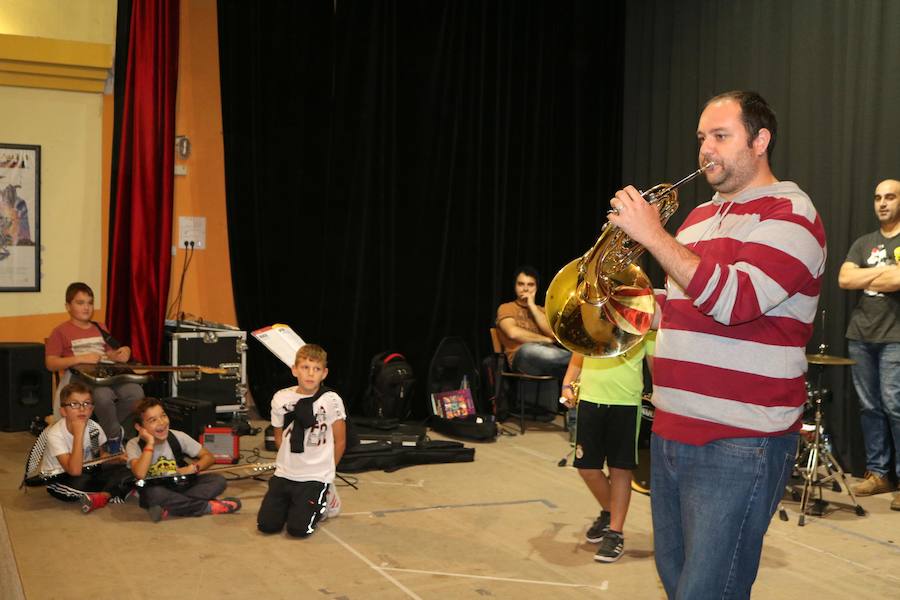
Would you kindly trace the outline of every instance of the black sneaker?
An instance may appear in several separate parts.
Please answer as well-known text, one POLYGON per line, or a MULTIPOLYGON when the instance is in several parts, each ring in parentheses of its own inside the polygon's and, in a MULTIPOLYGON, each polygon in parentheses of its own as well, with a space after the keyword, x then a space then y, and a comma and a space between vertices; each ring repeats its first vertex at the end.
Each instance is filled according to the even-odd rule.
POLYGON ((603 537, 594 558, 595 561, 611 563, 617 560, 624 554, 624 535, 614 532, 608 531, 603 537))
POLYGON ((599 543, 602 539, 604 535, 608 532, 610 523, 610 513, 603 510, 586 533, 586 540, 590 543, 599 543))

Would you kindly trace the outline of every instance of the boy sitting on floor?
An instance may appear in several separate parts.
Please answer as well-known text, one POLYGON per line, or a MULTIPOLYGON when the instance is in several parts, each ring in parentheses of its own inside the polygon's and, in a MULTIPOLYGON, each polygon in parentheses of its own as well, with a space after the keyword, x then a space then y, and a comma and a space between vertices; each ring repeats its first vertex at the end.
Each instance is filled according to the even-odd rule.
POLYGON ((47 490, 50 495, 65 501, 82 501, 82 511, 86 513, 106 506, 112 497, 121 501, 130 491, 130 475, 125 467, 98 469, 91 473, 84 472, 84 463, 110 456, 102 447, 107 441, 104 431, 91 417, 94 405, 89 387, 79 382, 73 382, 64 386, 60 393, 60 412, 63 418, 48 428, 42 435, 46 445, 39 470, 46 474, 60 473, 59 477, 47 484, 47 490))
POLYGON ((143 398, 134 409, 135 428, 140 436, 130 439, 126 446, 127 459, 134 477, 147 483, 140 489, 140 505, 148 510, 152 521, 157 522, 170 516, 200 516, 206 514, 226 514, 238 511, 242 505, 239 499, 227 497, 220 500, 216 499, 226 488, 227 482, 221 475, 205 474, 175 488, 165 483, 167 476, 180 475, 193 476, 211 466, 215 460, 212 454, 184 432, 169 428, 169 420, 159 398, 143 398), (190 463, 184 460, 185 455, 196 460, 190 463), (153 485, 155 477, 160 484, 153 485))
POLYGON ((257 517, 258 529, 264 533, 278 533, 286 526, 288 534, 295 537, 307 537, 313 533, 318 522, 324 518, 336 515, 338 503, 333 481, 346 444, 345 410, 340 395, 321 385, 328 373, 326 351, 318 345, 306 344, 297 351, 292 373, 297 379, 297 386, 279 390, 273 397, 271 404, 271 421, 278 450, 275 473, 269 481, 269 488, 263 500, 257 517))

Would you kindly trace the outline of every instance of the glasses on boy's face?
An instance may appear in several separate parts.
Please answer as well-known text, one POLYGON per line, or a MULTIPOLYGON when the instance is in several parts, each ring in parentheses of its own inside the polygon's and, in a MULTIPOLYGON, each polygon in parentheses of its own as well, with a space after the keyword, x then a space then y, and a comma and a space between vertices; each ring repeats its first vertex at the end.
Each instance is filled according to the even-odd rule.
POLYGON ((68 408, 77 409, 92 409, 95 404, 91 401, 86 401, 84 402, 72 402, 61 405, 68 408))

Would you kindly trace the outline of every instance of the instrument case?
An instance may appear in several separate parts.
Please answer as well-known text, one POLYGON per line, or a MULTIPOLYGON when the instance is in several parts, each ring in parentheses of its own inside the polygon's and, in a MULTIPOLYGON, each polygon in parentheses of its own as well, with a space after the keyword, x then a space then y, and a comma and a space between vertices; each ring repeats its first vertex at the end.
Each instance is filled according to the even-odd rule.
POLYGON ((183 397, 209 401, 215 408, 215 412, 225 418, 246 412, 247 377, 246 372, 246 331, 206 328, 182 324, 178 328, 166 326, 167 356, 172 366, 195 365, 230 369, 233 373, 224 375, 173 373, 170 379, 169 393, 174 397, 183 397))
POLYGON ((431 417, 429 423, 432 429, 437 432, 449 436, 478 441, 495 441, 497 434, 497 424, 493 414, 473 414, 451 419, 446 419, 436 416, 431 417))

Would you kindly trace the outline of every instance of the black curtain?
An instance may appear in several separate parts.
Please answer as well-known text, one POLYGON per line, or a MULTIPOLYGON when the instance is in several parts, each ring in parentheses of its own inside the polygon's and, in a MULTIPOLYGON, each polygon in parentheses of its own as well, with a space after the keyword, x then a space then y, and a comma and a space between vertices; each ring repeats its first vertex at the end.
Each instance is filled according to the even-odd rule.
MULTIPOLYGON (((228 219, 235 300, 240 327, 250 330, 279 321, 289 324, 307 341, 322 344, 329 353, 329 384, 338 388, 351 408, 364 392, 370 357, 384 349, 404 353, 419 377, 416 411, 423 416, 426 368, 441 338, 461 335, 478 359, 489 351, 489 332, 498 304, 512 298, 514 265, 533 263, 548 281, 560 267, 585 251, 597 237, 609 195, 620 185, 624 19, 624 6, 591 1, 453 0, 219 2, 218 7, 228 219)), ((290 373, 256 342, 248 354, 248 375, 253 394, 264 414, 274 388, 291 383, 290 373)))
MULTIPOLYGON (((673 180, 697 167, 696 127, 702 102, 717 93, 733 89, 752 89, 762 94, 778 113, 779 129, 772 167, 778 179, 795 181, 814 201, 825 225, 829 254, 819 309, 825 311, 825 326, 819 318, 808 350, 814 353, 823 342, 830 353, 846 356, 845 328, 857 294, 838 289, 837 273, 854 238, 877 228, 872 201, 877 182, 900 176, 900 147, 895 140, 900 129, 900 39, 896 31, 900 18, 900 3, 890 1, 776 0, 646 0, 627 3, 627 39, 639 39, 641 43, 629 44, 625 57, 625 87, 623 180, 645 187, 662 180, 673 180)), ((810 383, 830 387, 834 396, 826 405, 829 432, 844 465, 860 475, 865 463, 859 424, 858 406, 848 367, 810 367, 810 383)), ((670 221, 673 230, 693 207, 711 197, 711 189, 699 182, 685 187, 679 211, 670 221)), ((654 281, 661 281, 659 269, 650 267, 654 281)))

